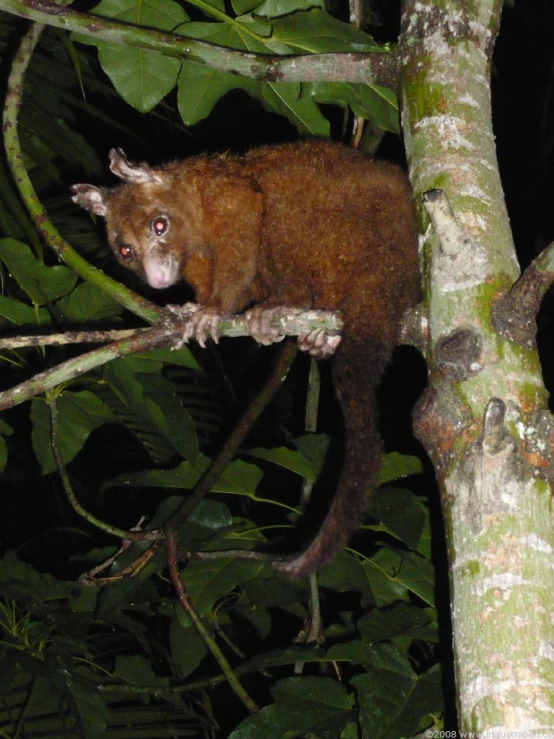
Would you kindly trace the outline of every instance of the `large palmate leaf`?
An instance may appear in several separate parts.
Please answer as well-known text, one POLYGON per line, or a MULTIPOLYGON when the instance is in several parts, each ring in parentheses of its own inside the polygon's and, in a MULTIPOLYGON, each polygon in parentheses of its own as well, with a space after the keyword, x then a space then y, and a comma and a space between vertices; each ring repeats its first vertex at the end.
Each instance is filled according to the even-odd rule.
MULTIPOLYGON (((331 102, 351 106, 357 115, 371 118, 385 130, 398 131, 398 112, 395 94, 381 88, 343 83, 322 83, 315 85, 250 79, 230 71, 214 69, 193 59, 180 60, 174 57, 128 45, 118 45, 82 35, 74 37, 85 43, 97 46, 101 65, 122 97, 136 109, 145 112, 155 107, 173 88, 178 80, 178 109, 185 124, 192 125, 209 115, 217 101, 230 90, 241 89, 261 101, 264 107, 287 118, 300 132, 316 136, 330 136, 329 124, 318 104, 331 102)), ((236 17, 228 16, 222 3, 205 3, 200 6, 212 20, 189 22, 184 10, 172 0, 157 3, 134 0, 102 0, 93 11, 101 16, 163 31, 169 31, 221 47, 251 53, 277 55, 375 51, 379 48, 368 35, 351 25, 335 19, 318 3, 301 2, 290 4, 267 2, 257 7, 251 2, 235 3, 236 17)))
MULTIPOLYGON (((147 50, 80 37, 80 40, 97 46, 101 65, 119 93, 126 101, 141 112, 147 112, 156 106, 175 85, 180 67, 179 60, 147 50)), ((170 31, 189 18, 181 6, 172 0, 103 0, 93 11, 101 16, 139 25, 170 31)))

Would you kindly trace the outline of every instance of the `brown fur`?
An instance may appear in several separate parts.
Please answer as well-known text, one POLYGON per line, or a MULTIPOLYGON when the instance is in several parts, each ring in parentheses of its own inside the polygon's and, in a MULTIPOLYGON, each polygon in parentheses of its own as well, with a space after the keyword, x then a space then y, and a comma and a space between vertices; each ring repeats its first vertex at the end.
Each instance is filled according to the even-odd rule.
POLYGON ((340 310, 344 319, 343 339, 335 358, 336 387, 344 413, 346 436, 345 459, 337 493, 319 534, 305 552, 275 565, 296 578, 322 567, 345 545, 365 510, 380 465, 381 447, 377 426, 375 391, 398 338, 399 325, 405 310, 419 299, 417 239, 410 188, 405 174, 392 164, 372 161, 355 151, 333 143, 313 141, 259 149, 242 156, 197 157, 156 168, 112 162, 112 170, 132 183, 109 189, 76 184, 76 202, 106 217, 109 240, 120 260, 135 271, 144 273, 145 255, 157 265, 167 259, 178 261, 177 276, 184 278, 195 290, 198 303, 225 314, 239 312, 254 304, 340 310), (172 224, 165 238, 152 239, 151 224, 162 213, 172 224), (119 250, 120 245, 130 246, 134 253, 123 262, 119 250), (133 168, 127 178, 125 167, 133 168))

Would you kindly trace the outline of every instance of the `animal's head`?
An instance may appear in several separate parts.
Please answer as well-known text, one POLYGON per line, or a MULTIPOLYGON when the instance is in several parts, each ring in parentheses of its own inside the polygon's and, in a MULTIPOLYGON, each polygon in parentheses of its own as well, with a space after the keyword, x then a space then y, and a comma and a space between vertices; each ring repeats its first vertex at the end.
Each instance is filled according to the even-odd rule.
POLYGON ((166 288, 177 282, 181 277, 184 263, 200 240, 201 222, 201 211, 192 188, 176 178, 175 170, 163 168, 155 169, 144 163, 136 164, 130 162, 121 149, 111 149, 110 154, 110 170, 123 180, 123 184, 112 188, 99 187, 89 184, 76 184, 72 186, 73 201, 92 213, 105 218, 109 243, 120 263, 143 276, 153 288, 166 288))

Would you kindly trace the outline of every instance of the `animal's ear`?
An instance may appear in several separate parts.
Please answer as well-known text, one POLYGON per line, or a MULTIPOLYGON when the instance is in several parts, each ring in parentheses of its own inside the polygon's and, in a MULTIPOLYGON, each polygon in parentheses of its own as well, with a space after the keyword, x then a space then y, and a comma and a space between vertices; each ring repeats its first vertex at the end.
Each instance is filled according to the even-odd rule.
POLYGON ((110 160, 110 168, 112 172, 126 182, 132 184, 157 183, 161 183, 162 179, 160 175, 148 165, 144 163, 136 164, 129 161, 122 149, 112 149, 109 154, 110 160))
POLYGON ((105 195, 102 189, 89 184, 75 184, 70 188, 74 194, 72 198, 73 202, 79 205, 88 211, 100 216, 105 217, 108 209, 105 195))

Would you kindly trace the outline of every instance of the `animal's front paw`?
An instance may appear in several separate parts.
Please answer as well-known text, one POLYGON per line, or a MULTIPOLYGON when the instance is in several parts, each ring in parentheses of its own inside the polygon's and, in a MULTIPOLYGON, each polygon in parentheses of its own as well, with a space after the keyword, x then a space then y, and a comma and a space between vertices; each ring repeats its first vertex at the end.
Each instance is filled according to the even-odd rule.
POLYGON ((256 306, 245 312, 245 318, 250 335, 259 343, 263 345, 269 345, 283 340, 286 337, 274 323, 284 316, 290 316, 297 310, 282 306, 270 307, 256 306))
POLYGON ((308 333, 298 337, 298 345, 300 350, 307 352, 316 359, 324 359, 332 356, 335 352, 341 341, 341 336, 336 334, 332 335, 326 332, 323 328, 313 330, 308 333))
POLYGON ((219 323, 222 317, 221 313, 211 307, 198 305, 194 303, 187 303, 183 305, 167 305, 166 307, 173 313, 186 322, 179 344, 179 347, 193 339, 195 339, 203 349, 205 347, 207 339, 211 337, 216 343, 219 341, 219 323))

